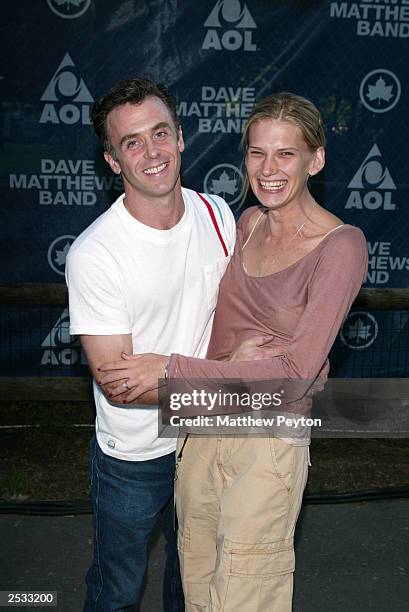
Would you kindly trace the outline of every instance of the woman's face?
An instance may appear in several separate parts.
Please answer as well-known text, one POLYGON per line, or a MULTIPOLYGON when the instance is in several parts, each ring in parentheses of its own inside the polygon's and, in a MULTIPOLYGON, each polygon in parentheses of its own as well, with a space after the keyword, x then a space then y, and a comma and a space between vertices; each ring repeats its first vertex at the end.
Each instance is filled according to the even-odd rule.
POLYGON ((249 130, 249 142, 245 162, 250 183, 254 193, 260 202, 266 207, 275 209, 280 208, 291 202, 297 203, 306 195, 308 175, 313 175, 320 171, 324 165, 325 159, 324 149, 320 147, 313 151, 305 140, 300 128, 292 123, 280 120, 266 119, 252 124, 249 130))

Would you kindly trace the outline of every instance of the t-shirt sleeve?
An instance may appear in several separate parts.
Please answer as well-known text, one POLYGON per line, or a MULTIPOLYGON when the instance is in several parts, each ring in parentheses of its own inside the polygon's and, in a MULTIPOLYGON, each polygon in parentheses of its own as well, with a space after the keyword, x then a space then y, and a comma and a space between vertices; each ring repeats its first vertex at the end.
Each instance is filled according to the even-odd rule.
POLYGON ((131 333, 130 321, 122 291, 120 274, 112 258, 103 257, 101 253, 94 254, 80 249, 76 250, 74 245, 68 253, 66 265, 66 281, 68 286, 69 296, 70 334, 75 335, 83 334, 88 335, 111 335, 131 333))
POLYGON ((317 260, 309 282, 308 302, 304 312, 300 319, 291 342, 285 347, 282 355, 264 360, 236 362, 222 362, 172 355, 169 367, 169 377, 191 379, 222 378, 247 380, 280 380, 297 379, 305 382, 305 386, 297 384, 298 394, 301 398, 317 377, 325 362, 338 332, 363 282, 367 268, 367 248, 365 238, 362 232, 355 228, 347 228, 331 236, 317 260))

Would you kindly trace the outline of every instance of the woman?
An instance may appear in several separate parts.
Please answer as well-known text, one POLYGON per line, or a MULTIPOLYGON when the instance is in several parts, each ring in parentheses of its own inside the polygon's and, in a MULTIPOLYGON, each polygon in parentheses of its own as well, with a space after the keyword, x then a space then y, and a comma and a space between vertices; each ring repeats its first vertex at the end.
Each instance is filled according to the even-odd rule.
MULTIPOLYGON (((302 407, 308 406, 311 386, 325 380, 328 372, 328 354, 344 319, 363 281, 367 264, 366 242, 361 230, 348 225, 320 206, 308 191, 308 179, 323 168, 325 161, 325 137, 320 113, 310 101, 290 93, 281 93, 266 98, 257 103, 250 116, 244 133, 246 182, 260 203, 246 210, 239 219, 236 249, 221 284, 207 360, 179 356, 161 356, 152 354, 129 357, 125 363, 107 364, 102 382, 121 380, 113 394, 121 394, 123 379, 132 390, 129 399, 156 385, 165 370, 170 378, 194 379, 207 378, 277 379, 298 381, 301 387, 302 407), (261 348, 248 340, 255 336, 268 336, 276 350, 267 360, 261 348)), ((241 437, 210 438, 192 436, 179 442, 177 496, 180 559, 187 611, 284 612, 291 610, 294 563, 293 535, 307 477, 309 455, 307 438, 241 437)))

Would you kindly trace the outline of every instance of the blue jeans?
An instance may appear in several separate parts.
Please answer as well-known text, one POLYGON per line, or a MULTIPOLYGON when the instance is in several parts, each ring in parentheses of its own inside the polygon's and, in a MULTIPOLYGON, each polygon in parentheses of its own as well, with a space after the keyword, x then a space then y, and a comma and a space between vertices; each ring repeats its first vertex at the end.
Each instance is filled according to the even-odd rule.
POLYGON ((163 589, 163 603, 165 612, 183 612, 184 606, 176 542, 176 532, 173 525, 173 486, 175 459, 174 453, 148 461, 126 461, 111 457, 102 452, 95 438, 91 441, 91 479, 94 514, 94 554, 92 564, 86 576, 87 594, 84 612, 108 612, 117 611, 138 612, 140 603, 142 585, 147 566, 149 537, 160 515, 163 515, 166 544, 166 563, 163 589))

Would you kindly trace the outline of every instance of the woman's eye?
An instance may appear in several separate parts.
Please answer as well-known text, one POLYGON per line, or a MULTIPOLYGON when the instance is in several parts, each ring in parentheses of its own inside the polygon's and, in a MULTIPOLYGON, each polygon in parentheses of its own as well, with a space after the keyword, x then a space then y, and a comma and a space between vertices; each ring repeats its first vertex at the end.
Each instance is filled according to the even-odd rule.
POLYGON ((293 152, 289 151, 283 151, 282 153, 281 151, 281 156, 286 157, 288 157, 293 156, 293 152))

